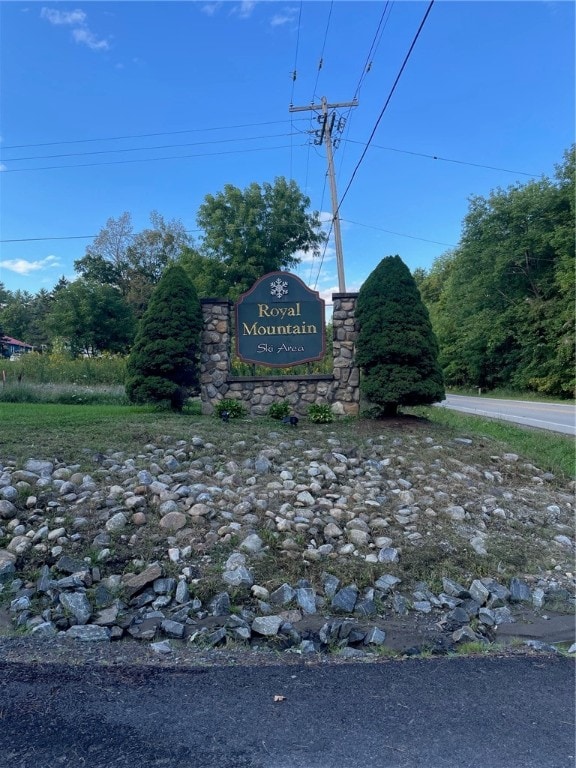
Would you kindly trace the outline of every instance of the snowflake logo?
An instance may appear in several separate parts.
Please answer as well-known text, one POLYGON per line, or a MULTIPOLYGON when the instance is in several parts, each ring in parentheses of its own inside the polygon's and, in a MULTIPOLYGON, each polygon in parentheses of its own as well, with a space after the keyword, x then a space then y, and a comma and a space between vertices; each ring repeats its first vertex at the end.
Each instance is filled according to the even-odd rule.
POLYGON ((288 293, 288 282, 284 281, 279 278, 278 277, 275 281, 271 282, 271 295, 281 298, 288 293))

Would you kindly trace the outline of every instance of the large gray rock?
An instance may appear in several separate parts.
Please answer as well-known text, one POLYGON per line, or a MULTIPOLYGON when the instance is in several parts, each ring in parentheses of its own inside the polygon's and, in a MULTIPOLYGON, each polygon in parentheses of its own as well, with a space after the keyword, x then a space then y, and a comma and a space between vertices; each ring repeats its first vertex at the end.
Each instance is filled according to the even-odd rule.
POLYGON ((338 591, 334 596, 331 602, 331 606, 336 610, 348 613, 353 612, 358 596, 358 588, 354 585, 349 585, 338 591))
POLYGON ((111 632, 109 628, 92 625, 76 625, 71 627, 65 632, 65 636, 81 641, 90 642, 96 642, 109 641, 111 637, 111 632))
POLYGON ((84 593, 74 592, 62 592, 59 596, 60 603, 67 612, 71 613, 74 618, 79 625, 87 624, 92 614, 92 610, 89 601, 84 593))
POLYGON ((275 615, 270 616, 256 617, 253 621, 251 627, 253 632, 260 635, 267 636, 273 636, 277 634, 283 622, 282 617, 275 615))

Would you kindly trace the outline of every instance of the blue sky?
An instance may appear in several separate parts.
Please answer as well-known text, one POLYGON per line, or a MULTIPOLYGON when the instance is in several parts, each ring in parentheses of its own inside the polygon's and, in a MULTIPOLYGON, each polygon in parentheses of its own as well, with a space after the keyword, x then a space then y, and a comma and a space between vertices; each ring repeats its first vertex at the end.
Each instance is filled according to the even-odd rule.
MULTIPOLYGON (((130 211, 137 231, 147 226, 151 210, 182 221, 198 240, 196 213, 206 194, 220 192, 227 183, 242 188, 283 176, 294 179, 327 221, 331 210, 324 149, 313 145, 307 131, 317 129, 314 112, 290 113, 289 105, 358 101, 358 107, 337 110, 346 120, 335 156, 347 290, 356 290, 384 256, 398 253, 410 269, 425 267, 458 243, 469 197, 552 174, 574 138, 574 3, 566 2, 435 1, 387 106, 390 92, 426 12, 429 2, 302 1, 234 2, 0 2, 0 82, 2 93, 0 120, 0 241, 0 256, 0 280, 8 290, 51 288, 62 275, 74 278, 73 261, 82 257, 86 246, 111 217, 130 211)), ((297 274, 328 298, 339 287, 332 241, 322 260, 303 262, 297 274)))

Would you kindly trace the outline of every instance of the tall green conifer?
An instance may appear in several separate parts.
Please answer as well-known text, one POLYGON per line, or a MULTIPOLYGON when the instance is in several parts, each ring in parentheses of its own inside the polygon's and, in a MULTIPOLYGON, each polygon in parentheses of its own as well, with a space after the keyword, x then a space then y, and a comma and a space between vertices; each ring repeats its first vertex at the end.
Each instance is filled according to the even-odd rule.
POLYGON ((199 383, 199 353, 202 322, 201 307, 194 287, 183 268, 177 265, 170 265, 164 272, 152 295, 148 306, 141 320, 136 338, 128 360, 126 392, 130 400, 137 403, 154 403, 166 405, 181 411, 190 391, 197 390, 199 383))
POLYGON ((361 287, 357 302, 357 315, 360 330, 357 342, 356 361, 361 368, 361 391, 379 416, 395 414, 399 405, 429 404, 443 400, 445 396, 442 372, 438 363, 438 347, 427 310, 422 301, 414 278, 399 256, 390 256, 383 259, 361 287))

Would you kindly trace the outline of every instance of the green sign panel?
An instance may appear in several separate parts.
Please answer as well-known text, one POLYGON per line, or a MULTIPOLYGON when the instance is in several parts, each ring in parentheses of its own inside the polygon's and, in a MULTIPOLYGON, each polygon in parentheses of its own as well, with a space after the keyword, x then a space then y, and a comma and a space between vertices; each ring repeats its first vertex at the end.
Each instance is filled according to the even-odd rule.
POLYGON ((250 290, 241 295, 236 305, 236 353, 242 361, 276 367, 287 367, 321 359, 325 354, 325 313, 324 302, 316 291, 309 289, 300 278, 285 272, 272 272, 259 279, 250 290))

